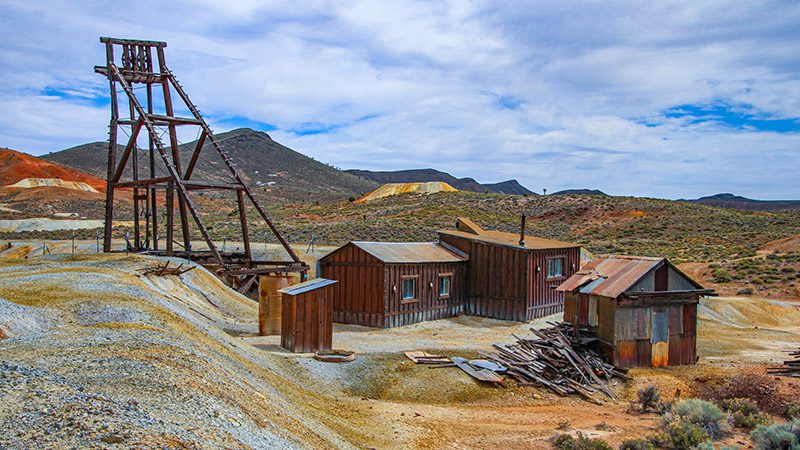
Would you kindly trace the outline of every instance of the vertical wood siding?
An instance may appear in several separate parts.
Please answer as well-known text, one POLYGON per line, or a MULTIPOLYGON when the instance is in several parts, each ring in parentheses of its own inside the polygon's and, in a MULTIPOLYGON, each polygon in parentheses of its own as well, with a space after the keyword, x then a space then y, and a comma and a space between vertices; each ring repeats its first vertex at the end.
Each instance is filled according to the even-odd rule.
POLYGON ((465 313, 469 314, 505 320, 526 321, 563 311, 564 301, 563 294, 555 291, 555 287, 579 269, 580 261, 580 248, 550 250, 528 250, 477 241, 450 235, 440 235, 440 240, 468 254, 470 259, 467 264, 465 313), (564 277, 547 280, 546 275, 546 257, 564 256, 564 277))
POLYGON ((335 322, 363 325, 373 327, 382 327, 385 314, 384 295, 384 263, 350 243, 349 244, 320 260, 321 277, 338 281, 333 287, 333 318, 335 322))
POLYGON ((443 263, 386 264, 352 244, 348 245, 320 260, 321 277, 338 281, 334 286, 334 313, 333 318, 335 322, 387 328, 455 316, 464 312, 466 267, 466 262, 443 263), (417 302, 402 302, 402 276, 417 276, 417 302), (439 298, 438 276, 447 273, 451 274, 451 295, 446 298, 439 298))
POLYGON ((320 350, 330 350, 332 346, 333 288, 334 284, 323 287, 296 295, 283 294, 281 317, 282 324, 281 335, 281 346, 293 352, 312 352, 320 350))
POLYGON ((465 263, 426 263, 422 264, 385 264, 385 286, 386 298, 385 317, 382 325, 387 328, 405 325, 430 320, 435 320, 458 315, 464 313, 464 283, 466 270, 465 263), (417 284, 416 297, 415 301, 403 301, 402 296, 402 283, 403 277, 416 276, 417 284), (443 274, 451 274, 451 291, 449 297, 439 297, 439 276, 443 274))

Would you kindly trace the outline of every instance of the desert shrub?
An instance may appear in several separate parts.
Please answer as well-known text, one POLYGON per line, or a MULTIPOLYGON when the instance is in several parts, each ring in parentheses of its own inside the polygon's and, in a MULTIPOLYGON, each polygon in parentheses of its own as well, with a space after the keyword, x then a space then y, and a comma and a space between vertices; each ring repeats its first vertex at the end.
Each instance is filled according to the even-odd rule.
POLYGON ((636 439, 628 439, 622 442, 618 450, 656 450, 657 447, 651 442, 649 440, 642 438, 636 439))
POLYGON ((800 420, 796 420, 790 423, 784 423, 771 425, 767 426, 763 425, 759 426, 751 433, 750 438, 756 449, 763 450, 800 450, 800 420))
POLYGON ((712 271, 713 280, 718 283, 726 283, 731 281, 732 277, 729 271, 719 268, 721 269, 716 269, 712 271))
POLYGON ((787 399, 779 394, 779 382, 774 378, 763 374, 749 373, 740 373, 722 383, 714 385, 705 385, 699 391, 699 397, 718 403, 723 399, 739 398, 748 399, 756 403, 759 409, 764 412, 775 415, 785 415, 789 403, 787 399))
POLYGON ((721 445, 718 449, 712 441, 707 441, 694 447, 692 450, 739 450, 741 447, 732 447, 721 445))
POLYGON ((598 438, 591 438, 579 432, 578 432, 576 437, 566 434, 556 435, 553 440, 554 447, 560 450, 613 450, 613 447, 605 441, 598 438))
POLYGON ((661 398, 659 389, 653 385, 650 385, 638 390, 637 395, 639 404, 642 412, 646 412, 650 410, 655 410, 660 406, 661 398))
POLYGON ((672 448, 679 450, 687 450, 692 448, 709 440, 710 436, 700 427, 691 423, 676 419, 666 424, 665 430, 672 448))
POLYGON ((752 295, 754 292, 753 288, 749 287, 745 287, 736 291, 736 294, 739 295, 752 295))
MULTIPOLYGON (((662 424, 667 426, 667 431, 669 434, 669 425, 675 423, 683 423, 692 425, 697 427, 709 437, 713 439, 717 439, 728 433, 729 427, 726 420, 727 416, 716 406, 709 402, 697 399, 687 399, 674 404, 669 412, 664 415, 662 419, 662 424)), ((687 428, 680 430, 690 432, 692 435, 691 430, 687 428)), ((695 445, 703 441, 693 443, 695 445)))
POLYGON ((786 416, 791 419, 800 419, 800 401, 796 401, 789 404, 786 411, 786 416))
POLYGON ((755 403, 747 399, 741 398, 735 398, 731 399, 725 399, 720 401, 719 406, 725 411, 729 412, 734 426, 739 428, 752 429, 759 425, 763 425, 769 423, 769 419, 767 415, 762 414, 755 403))

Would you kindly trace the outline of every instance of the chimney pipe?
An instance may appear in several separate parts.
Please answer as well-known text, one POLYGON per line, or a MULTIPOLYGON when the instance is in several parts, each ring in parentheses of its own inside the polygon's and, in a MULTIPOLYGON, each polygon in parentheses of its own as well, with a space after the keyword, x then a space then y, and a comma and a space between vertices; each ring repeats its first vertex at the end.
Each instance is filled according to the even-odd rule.
POLYGON ((526 219, 524 214, 521 215, 520 233, 520 237, 519 244, 521 247, 525 247, 525 221, 526 219))

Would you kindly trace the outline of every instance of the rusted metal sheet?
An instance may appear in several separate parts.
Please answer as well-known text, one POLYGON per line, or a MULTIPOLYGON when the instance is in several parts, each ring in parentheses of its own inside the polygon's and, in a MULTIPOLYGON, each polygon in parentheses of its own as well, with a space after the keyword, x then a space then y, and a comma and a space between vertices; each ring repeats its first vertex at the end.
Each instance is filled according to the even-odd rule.
POLYGON ((683 324, 684 336, 696 336, 697 318, 697 303, 683 305, 683 324))
POLYGON ((622 368, 635 367, 636 363, 637 345, 636 341, 630 340, 618 341, 616 346, 615 355, 615 365, 622 368))
POLYGON ((472 366, 465 358, 459 357, 452 357, 452 361, 463 371, 475 379, 482 381, 502 384, 504 381, 501 376, 490 370, 483 368, 477 368, 472 366))
POLYGON ((669 365, 669 346, 668 342, 659 341, 651 344, 652 357, 651 358, 651 367, 665 367, 669 365))
POLYGON ((589 307, 589 299, 587 294, 580 293, 578 299, 579 297, 578 325, 588 325, 589 307))
POLYGON ((633 338, 639 340, 651 338, 651 308, 647 307, 640 307, 638 308, 631 308, 632 312, 632 328, 633 338))
POLYGON ((651 330, 650 341, 654 344, 660 342, 667 342, 669 335, 669 319, 668 310, 664 307, 653 307, 651 315, 652 318, 651 323, 651 330))
POLYGON ((675 305, 671 305, 667 307, 669 312, 669 329, 670 339, 672 339, 672 336, 680 336, 684 334, 683 315, 683 311, 684 305, 680 304, 675 305))
POLYGON ((636 341, 636 367, 648 367, 651 365, 652 353, 652 345, 648 339, 642 339, 636 341))
POLYGON ((564 294, 564 308, 563 321, 571 323, 576 323, 578 318, 578 294, 568 292, 564 294))

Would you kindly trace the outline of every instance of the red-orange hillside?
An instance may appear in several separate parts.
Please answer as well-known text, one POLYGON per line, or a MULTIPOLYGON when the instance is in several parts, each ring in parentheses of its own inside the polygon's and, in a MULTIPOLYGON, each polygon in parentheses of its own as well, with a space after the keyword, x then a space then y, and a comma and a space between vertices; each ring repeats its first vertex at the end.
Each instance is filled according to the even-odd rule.
POLYGON ((66 181, 73 181, 86 183, 99 191, 105 191, 105 180, 82 172, 77 170, 42 160, 33 156, 6 148, 0 148, 0 187, 12 185, 26 178, 57 178, 66 181))

